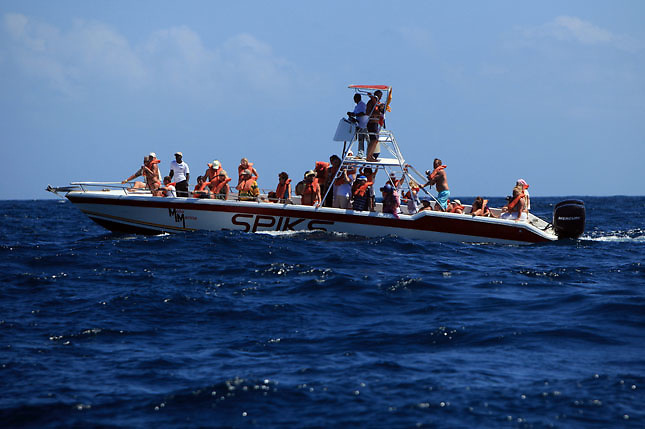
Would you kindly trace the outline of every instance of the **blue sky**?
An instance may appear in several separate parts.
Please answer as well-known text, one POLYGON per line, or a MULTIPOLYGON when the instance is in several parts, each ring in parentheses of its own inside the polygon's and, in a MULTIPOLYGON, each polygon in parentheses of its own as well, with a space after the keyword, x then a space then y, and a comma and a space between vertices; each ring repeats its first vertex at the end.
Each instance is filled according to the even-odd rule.
POLYGON ((392 84, 395 93, 387 122, 407 157, 420 171, 430 167, 434 157, 443 159, 454 196, 506 196, 519 176, 527 179, 533 196, 582 195, 644 195, 645 132, 645 1, 566 1, 356 2, 76 1, 5 1, 0 2, 0 137, 5 158, 5 179, 0 187, 0 199, 47 198, 46 184, 63 185, 73 181, 116 181, 130 176, 150 150, 158 154, 164 174, 175 151, 182 151, 194 178, 205 170, 208 162, 218 158, 227 170, 234 172, 241 156, 251 159, 260 173, 260 187, 273 188, 282 169, 297 180, 318 161, 341 149, 331 140, 340 117, 353 106, 349 83, 392 84))

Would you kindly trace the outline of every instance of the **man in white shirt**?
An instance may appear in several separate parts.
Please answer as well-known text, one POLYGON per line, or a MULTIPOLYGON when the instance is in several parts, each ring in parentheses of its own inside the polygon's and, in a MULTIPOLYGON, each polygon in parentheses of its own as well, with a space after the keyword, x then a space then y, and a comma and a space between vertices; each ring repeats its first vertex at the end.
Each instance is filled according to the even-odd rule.
POLYGON ((178 197, 188 197, 189 195, 188 191, 189 181, 189 177, 190 173, 188 164, 182 161, 183 156, 182 152, 177 152, 173 155, 175 156, 175 161, 170 162, 170 169, 169 176, 175 183, 176 192, 178 197))
POLYGON ((366 104, 362 100, 362 96, 358 93, 354 95, 354 101, 356 104, 355 108, 353 112, 347 112, 348 116, 356 120, 358 129, 358 137, 359 143, 357 155, 357 158, 365 158, 364 146, 365 134, 369 117, 366 113, 366 104))

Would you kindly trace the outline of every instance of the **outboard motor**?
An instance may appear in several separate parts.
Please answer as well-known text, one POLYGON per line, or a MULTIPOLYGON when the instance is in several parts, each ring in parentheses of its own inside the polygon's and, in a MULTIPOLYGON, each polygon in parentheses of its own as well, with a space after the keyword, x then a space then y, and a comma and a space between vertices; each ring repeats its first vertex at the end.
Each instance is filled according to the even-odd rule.
POLYGON ((578 238, 584 232, 585 222, 585 209, 584 202, 580 200, 566 200, 560 202, 554 207, 553 218, 553 225, 555 232, 559 239, 568 238, 578 238))

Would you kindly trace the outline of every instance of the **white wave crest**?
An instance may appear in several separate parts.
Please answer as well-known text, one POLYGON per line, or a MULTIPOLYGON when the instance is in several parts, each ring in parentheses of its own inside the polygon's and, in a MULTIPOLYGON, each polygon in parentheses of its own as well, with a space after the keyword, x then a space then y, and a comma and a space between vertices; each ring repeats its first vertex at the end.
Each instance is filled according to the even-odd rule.
POLYGON ((645 235, 642 235, 633 237, 622 235, 610 235, 606 236, 593 237, 585 236, 581 237, 581 240, 587 241, 608 242, 616 242, 645 243, 645 235))
POLYGON ((289 231, 256 231, 257 234, 262 234, 274 236, 289 236, 303 234, 308 234, 316 232, 318 231, 314 231, 304 230, 296 231, 291 230, 289 231))

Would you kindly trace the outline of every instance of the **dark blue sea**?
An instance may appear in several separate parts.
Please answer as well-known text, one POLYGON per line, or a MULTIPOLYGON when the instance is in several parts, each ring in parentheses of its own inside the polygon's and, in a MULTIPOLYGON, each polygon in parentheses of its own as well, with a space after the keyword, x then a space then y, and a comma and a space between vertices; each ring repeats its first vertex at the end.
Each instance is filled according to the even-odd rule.
MULTIPOLYGON (((0 425, 4 427, 313 427, 582 428, 645 428, 645 197, 587 197, 587 230, 581 240, 526 246, 436 243, 388 237, 377 238, 309 233, 274 235, 231 232, 205 232, 155 236, 113 235, 95 224, 64 200, 0 201, 0 281, 0 425)), ((533 212, 549 220, 556 198, 533 198, 533 212)))

